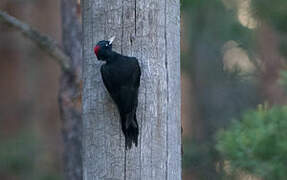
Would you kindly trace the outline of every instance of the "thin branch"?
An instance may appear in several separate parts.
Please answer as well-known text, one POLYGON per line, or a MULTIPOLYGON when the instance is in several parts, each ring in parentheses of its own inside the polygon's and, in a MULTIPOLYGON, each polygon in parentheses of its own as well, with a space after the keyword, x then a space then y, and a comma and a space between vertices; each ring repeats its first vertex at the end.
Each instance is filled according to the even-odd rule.
POLYGON ((55 40, 46 35, 41 33, 30 26, 7 14, 7 13, 0 10, 0 22, 2 22, 22 32, 22 34, 29 38, 30 39, 35 43, 42 49, 45 51, 56 60, 65 71, 70 69, 70 63, 69 65, 70 58, 59 46, 55 40))

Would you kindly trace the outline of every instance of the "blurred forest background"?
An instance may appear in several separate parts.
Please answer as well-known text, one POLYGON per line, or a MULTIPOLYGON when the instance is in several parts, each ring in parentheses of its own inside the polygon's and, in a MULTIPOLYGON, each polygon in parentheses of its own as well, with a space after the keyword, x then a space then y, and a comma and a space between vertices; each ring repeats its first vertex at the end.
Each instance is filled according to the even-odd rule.
MULTIPOLYGON (((182 112, 183 134, 183 180, 230 180, 234 179, 279 180, 287 180, 286 166, 287 158, 287 106, 286 108, 287 74, 285 60, 287 56, 287 0, 181 0, 181 18, 182 112)), ((0 176, 0 180, 58 180, 63 179, 61 125, 57 97, 59 86, 60 67, 29 40, 25 39, 21 34, 5 25, 0 24, 0 73, 0 176)), ((61 42, 60 3, 56 0, 1 0, 0 9, 5 11, 44 32, 61 42)))

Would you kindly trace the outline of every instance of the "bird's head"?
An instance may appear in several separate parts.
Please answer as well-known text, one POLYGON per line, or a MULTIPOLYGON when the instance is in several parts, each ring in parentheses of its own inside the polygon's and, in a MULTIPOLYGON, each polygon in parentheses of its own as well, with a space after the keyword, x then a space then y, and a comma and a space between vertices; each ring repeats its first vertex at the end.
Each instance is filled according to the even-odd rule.
POLYGON ((98 42, 97 44, 94 48, 94 52, 96 55, 99 61, 100 60, 106 60, 108 57, 112 49, 112 42, 114 41, 115 37, 114 35, 113 37, 108 40, 109 41, 103 40, 98 42))

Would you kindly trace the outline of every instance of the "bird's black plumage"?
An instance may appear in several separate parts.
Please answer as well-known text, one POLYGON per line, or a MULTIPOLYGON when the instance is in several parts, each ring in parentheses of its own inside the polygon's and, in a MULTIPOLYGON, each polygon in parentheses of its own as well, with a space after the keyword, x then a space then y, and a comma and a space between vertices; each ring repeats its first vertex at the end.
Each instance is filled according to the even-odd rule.
POLYGON ((125 139, 126 148, 130 149, 133 142, 137 147, 138 141, 139 130, 136 115, 137 106, 138 102, 138 89, 140 85, 140 81, 141 71, 138 61, 135 57, 130 57, 124 56, 113 51, 111 45, 109 41, 100 41, 95 48, 95 52, 99 60, 107 61, 101 67, 101 73, 104 84, 110 95, 116 104, 119 111, 121 122, 121 126, 125 139))

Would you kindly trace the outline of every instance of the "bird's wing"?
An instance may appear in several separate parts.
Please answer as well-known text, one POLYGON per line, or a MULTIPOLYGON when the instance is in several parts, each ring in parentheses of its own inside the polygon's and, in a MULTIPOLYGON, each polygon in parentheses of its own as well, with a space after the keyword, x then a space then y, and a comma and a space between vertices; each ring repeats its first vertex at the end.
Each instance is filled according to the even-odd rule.
POLYGON ((119 76, 115 77, 113 73, 109 68, 104 65, 102 65, 101 68, 101 73, 104 85, 112 98, 115 102, 118 107, 122 112, 126 112, 130 103, 132 98, 131 97, 131 88, 127 85, 123 85, 120 81, 119 76), (116 82, 115 80, 116 78, 116 82))
POLYGON ((100 70, 101 72, 102 77, 103 81, 104 84, 106 88, 112 97, 113 91, 114 93, 114 88, 112 82, 107 79, 111 76, 111 75, 108 69, 105 68, 105 65, 102 65, 100 70))
POLYGON ((133 58, 137 61, 136 62, 133 69, 134 69, 133 73, 131 73, 128 83, 122 86, 121 87, 120 89, 121 103, 123 106, 124 111, 129 112, 133 110, 133 109, 137 107, 138 99, 138 89, 140 85, 140 80, 141 72, 140 67, 136 58, 133 58))
POLYGON ((101 68, 101 70, 102 78, 105 86, 112 98, 114 100, 118 107, 121 112, 126 113, 131 112, 137 105, 138 90, 140 83, 140 76, 141 74, 139 66, 137 62, 134 69, 134 72, 130 74, 129 78, 124 80, 119 79, 118 80, 119 76, 114 75, 112 71, 111 73, 108 68, 107 69, 104 64, 101 68), (117 79, 117 81, 112 81, 110 80, 115 80, 113 79, 117 79))
POLYGON ((140 85, 141 70, 137 59, 135 58, 134 58, 136 62, 135 68, 136 66, 134 76, 134 78, 135 85, 138 89, 140 85))

